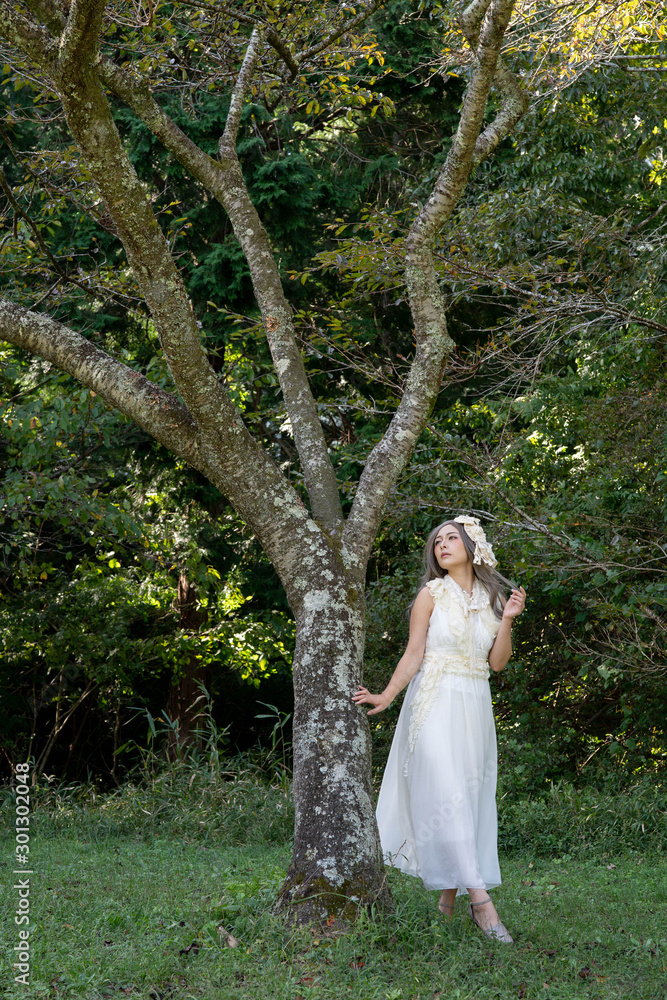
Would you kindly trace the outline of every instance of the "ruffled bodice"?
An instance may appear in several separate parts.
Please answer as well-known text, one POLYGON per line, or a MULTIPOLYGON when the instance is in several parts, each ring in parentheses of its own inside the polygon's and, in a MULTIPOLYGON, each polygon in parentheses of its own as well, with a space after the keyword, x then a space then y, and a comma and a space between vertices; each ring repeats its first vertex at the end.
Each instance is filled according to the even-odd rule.
POLYGON ((489 677, 488 656, 501 622, 492 611, 487 591, 476 578, 471 597, 448 575, 444 577, 432 580, 427 585, 435 604, 429 623, 423 660, 417 676, 421 677, 418 689, 412 701, 408 745, 409 753, 413 750, 419 732, 436 699, 443 674, 457 674, 484 679, 489 677))

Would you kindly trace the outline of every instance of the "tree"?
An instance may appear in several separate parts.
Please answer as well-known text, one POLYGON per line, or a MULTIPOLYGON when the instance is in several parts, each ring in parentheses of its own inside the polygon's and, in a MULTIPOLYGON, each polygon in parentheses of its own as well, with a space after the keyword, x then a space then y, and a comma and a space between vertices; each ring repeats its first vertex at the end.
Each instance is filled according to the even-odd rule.
POLYGON ((370 742, 366 717, 350 700, 350 692, 360 682, 364 639, 364 589, 366 565, 385 501, 407 461, 432 408, 453 343, 448 333, 444 301, 433 262, 433 240, 460 200, 473 166, 491 153, 519 119, 527 104, 521 88, 499 55, 516 0, 473 0, 459 18, 473 56, 458 127, 428 200, 418 212, 405 242, 405 278, 414 325, 415 351, 395 413, 367 459, 350 512, 344 518, 337 483, 270 240, 247 190, 235 145, 244 105, 253 90, 276 88, 279 97, 319 74, 332 83, 332 104, 341 122, 347 113, 336 87, 336 45, 357 54, 363 41, 356 34, 380 3, 374 0, 350 10, 326 3, 267 3, 224 7, 173 3, 163 9, 176 17, 185 6, 202 66, 223 31, 228 52, 237 53, 244 29, 251 29, 235 80, 217 159, 198 147, 165 111, 151 89, 159 84, 160 72, 148 73, 176 41, 170 19, 154 21, 154 49, 142 59, 123 32, 124 5, 98 0, 74 0, 65 13, 51 0, 25 0, 23 7, 4 1, 0 10, 0 32, 22 73, 57 95, 83 169, 88 172, 123 245, 136 282, 151 315, 174 385, 173 393, 161 388, 69 327, 7 299, 0 303, 0 333, 4 339, 71 374, 201 473, 225 495, 254 532, 280 576, 296 621, 294 751, 295 844, 292 864, 280 895, 281 905, 303 920, 330 915, 351 916, 360 902, 387 901, 370 784, 370 742), (208 361, 190 300, 172 252, 122 143, 110 95, 126 104, 227 213, 246 260, 285 405, 310 505, 310 512, 267 452, 251 435, 225 384, 208 361), (500 96, 491 122, 483 126, 492 84, 500 96))

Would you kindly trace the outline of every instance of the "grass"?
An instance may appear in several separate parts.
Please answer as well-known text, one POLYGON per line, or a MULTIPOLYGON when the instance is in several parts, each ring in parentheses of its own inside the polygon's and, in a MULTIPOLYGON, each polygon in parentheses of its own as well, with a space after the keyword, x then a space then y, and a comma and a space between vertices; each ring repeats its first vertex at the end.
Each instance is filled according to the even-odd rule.
POLYGON ((517 943, 510 947, 488 942, 465 915, 462 899, 452 924, 445 924, 436 912, 437 893, 426 893, 417 880, 389 871, 396 912, 381 919, 362 918, 348 934, 329 936, 306 930, 286 930, 271 914, 273 900, 289 861, 287 782, 276 777, 268 783, 250 767, 228 771, 175 768, 104 797, 83 786, 40 790, 31 837, 31 926, 33 949, 30 988, 15 984, 11 965, 16 933, 12 918, 16 906, 11 839, 2 837, 2 903, 0 997, 25 1000, 114 1000, 129 996, 137 1000, 339 1000, 426 1000, 432 998, 492 1000, 665 1000, 667 996, 666 863, 662 838, 633 833, 636 816, 624 800, 615 810, 608 796, 596 804, 564 789, 554 791, 549 811, 540 806, 518 829, 511 853, 500 853, 504 884, 492 894, 517 943), (530 822, 556 830, 556 845, 579 813, 581 829, 598 838, 584 842, 578 834, 568 853, 545 850, 549 843, 535 834, 536 850, 529 849, 530 822), (227 933, 238 939, 237 947, 227 947, 227 933))

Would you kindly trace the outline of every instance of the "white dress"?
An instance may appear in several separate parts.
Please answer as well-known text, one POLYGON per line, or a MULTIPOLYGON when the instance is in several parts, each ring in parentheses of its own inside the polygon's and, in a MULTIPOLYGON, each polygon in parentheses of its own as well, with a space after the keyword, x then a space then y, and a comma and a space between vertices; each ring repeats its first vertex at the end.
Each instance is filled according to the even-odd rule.
POLYGON ((491 609, 486 589, 475 579, 471 598, 448 575, 427 584, 434 601, 422 664, 407 688, 383 778, 376 811, 385 862, 421 879, 427 889, 457 888, 459 896, 471 888, 491 888, 501 883, 497 851, 497 814, 496 809, 497 749, 489 681, 488 654, 501 623, 491 609))

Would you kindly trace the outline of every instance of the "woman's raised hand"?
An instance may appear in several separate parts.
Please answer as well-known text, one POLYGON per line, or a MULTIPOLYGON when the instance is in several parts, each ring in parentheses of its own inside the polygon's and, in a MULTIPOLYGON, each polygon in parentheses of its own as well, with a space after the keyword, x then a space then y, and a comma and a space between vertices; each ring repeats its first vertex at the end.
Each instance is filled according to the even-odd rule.
POLYGON ((352 696, 352 700, 359 705, 364 703, 368 703, 375 706, 366 713, 369 715, 379 713, 388 707, 392 700, 384 694, 375 695, 370 693, 365 687, 360 687, 352 696))
POLYGON ((525 607, 526 597, 526 590, 521 586, 519 589, 513 589, 503 611, 503 618, 508 618, 512 619, 521 614, 525 607))

